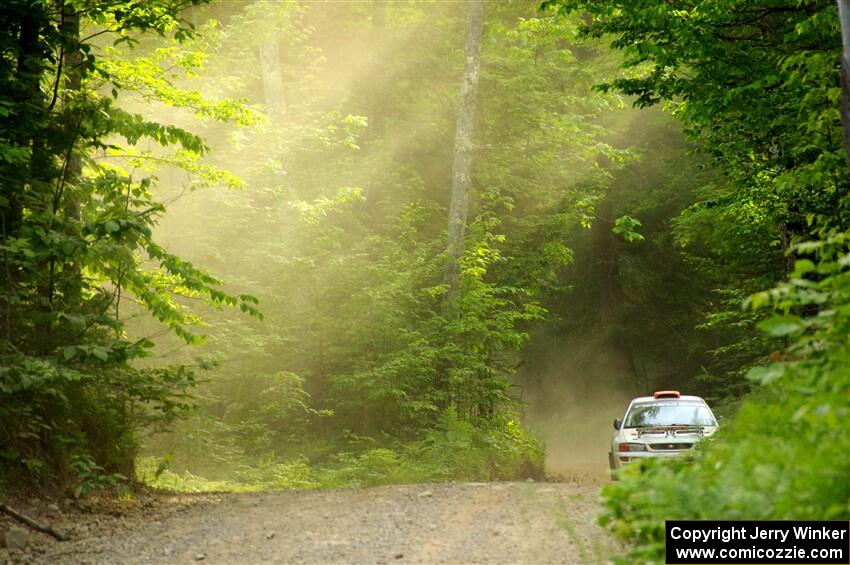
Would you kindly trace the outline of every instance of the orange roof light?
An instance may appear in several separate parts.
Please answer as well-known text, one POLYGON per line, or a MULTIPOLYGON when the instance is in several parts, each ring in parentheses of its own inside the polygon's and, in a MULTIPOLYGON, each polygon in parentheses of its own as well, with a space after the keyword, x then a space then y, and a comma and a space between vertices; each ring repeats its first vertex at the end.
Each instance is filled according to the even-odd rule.
POLYGON ((679 399, 681 395, 679 391, 669 390, 665 390, 663 391, 656 391, 654 394, 654 399, 673 398, 679 399))

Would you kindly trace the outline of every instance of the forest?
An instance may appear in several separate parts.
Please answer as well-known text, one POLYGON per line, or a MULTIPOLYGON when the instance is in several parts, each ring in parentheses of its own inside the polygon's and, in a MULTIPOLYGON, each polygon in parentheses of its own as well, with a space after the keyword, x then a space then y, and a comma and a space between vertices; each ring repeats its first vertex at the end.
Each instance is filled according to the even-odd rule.
POLYGON ((664 562, 664 520, 849 520, 850 503, 850 7, 841 0, 357 0, 4 0, 0 19, 0 499, 27 491, 53 497, 128 496, 145 489, 188 493, 361 488, 392 484, 606 478, 611 423, 634 397, 668 388, 703 397, 720 418, 720 430, 694 458, 634 465, 603 487, 602 524, 626 545, 622 562, 664 562))

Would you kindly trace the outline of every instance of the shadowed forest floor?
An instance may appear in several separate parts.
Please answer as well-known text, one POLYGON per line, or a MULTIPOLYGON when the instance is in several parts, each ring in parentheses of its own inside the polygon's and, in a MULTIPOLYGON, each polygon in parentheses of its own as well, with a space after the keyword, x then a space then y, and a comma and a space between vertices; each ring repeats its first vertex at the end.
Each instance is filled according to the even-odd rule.
POLYGON ((286 491, 252 494, 190 495, 160 495, 115 506, 53 511, 55 524, 68 530, 73 539, 61 544, 39 534, 24 553, 0 550, 0 561, 50 563, 441 563, 598 563, 608 561, 617 550, 615 542, 597 524, 599 486, 587 482, 525 483, 475 483, 408 485, 329 491, 286 491))

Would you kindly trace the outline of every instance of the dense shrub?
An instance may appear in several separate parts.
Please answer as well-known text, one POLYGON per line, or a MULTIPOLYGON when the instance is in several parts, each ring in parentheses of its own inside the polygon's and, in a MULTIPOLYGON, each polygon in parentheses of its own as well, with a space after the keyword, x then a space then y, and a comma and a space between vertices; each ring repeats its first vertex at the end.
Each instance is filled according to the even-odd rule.
POLYGON ((0 485, 27 482, 44 486, 74 486, 77 492, 89 490, 100 482, 131 477, 142 431, 170 422, 186 407, 188 390, 194 385, 194 376, 186 367, 180 367, 151 370, 136 370, 125 367, 103 367, 99 369, 77 370, 44 362, 37 363, 8 363, 0 373, 0 439, 0 485))
POLYGON ((167 470, 164 460, 151 457, 141 459, 137 467, 138 478, 154 487, 180 491, 243 490, 362 487, 389 484, 459 480, 509 480, 523 478, 541 478, 543 474, 543 450, 541 445, 524 431, 514 419, 504 418, 477 425, 461 420, 451 410, 445 413, 438 428, 428 432, 422 440, 394 444, 389 447, 368 447, 358 452, 342 451, 330 458, 311 464, 303 457, 285 461, 231 461, 228 479, 208 480, 186 471, 180 473, 167 470))

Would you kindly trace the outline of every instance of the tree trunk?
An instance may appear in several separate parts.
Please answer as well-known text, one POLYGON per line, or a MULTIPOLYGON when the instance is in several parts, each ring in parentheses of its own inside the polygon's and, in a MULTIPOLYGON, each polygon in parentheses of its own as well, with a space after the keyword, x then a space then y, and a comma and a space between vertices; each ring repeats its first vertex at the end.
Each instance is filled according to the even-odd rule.
MULTIPOLYGON (((82 71, 82 54, 79 48, 80 30, 80 24, 79 15, 70 3, 63 3, 62 11, 61 31, 65 43, 63 59, 63 66, 66 75, 65 88, 62 98, 63 105, 68 106, 74 103, 73 97, 81 91, 82 71)), ((82 171, 82 159, 80 153, 72 149, 69 153, 62 185, 64 192, 64 210, 66 217, 76 221, 80 221, 80 209, 78 200, 72 189, 78 184, 82 171)), ((75 112, 71 112, 74 122, 79 123, 79 109, 75 112)))
POLYGON ((279 54, 279 43, 274 39, 260 41, 259 50, 265 104, 270 116, 283 116, 286 112, 286 102, 284 94, 284 87, 279 54))
POLYGON ((36 158, 43 156, 43 151, 38 151, 41 139, 44 103, 40 85, 45 65, 39 54, 39 39, 41 28, 40 13, 21 13, 17 22, 20 28, 17 49, 17 57, 15 82, 16 88, 13 94, 13 101, 19 112, 17 122, 21 128, 11 128, 9 145, 23 147, 31 146, 31 156, 26 166, 3 166, 4 179, 1 202, 3 238, 16 237, 22 224, 24 195, 30 188, 34 178, 38 178, 48 168, 45 163, 36 158), (32 130, 27 130, 26 125, 32 125, 32 130))
POLYGON ((607 200, 598 205, 597 216, 593 222, 591 234, 592 240, 592 257, 595 262, 598 275, 597 282, 599 290, 599 320, 606 327, 613 327, 621 324, 621 311, 624 300, 622 289, 619 282, 617 261, 618 255, 618 242, 613 232, 614 222, 612 205, 607 200))
POLYGON ((850 0, 837 0, 841 28, 842 42, 843 47, 841 61, 841 81, 842 89, 841 112, 845 153, 848 169, 850 171, 850 0))
POLYGON ((464 240, 468 209, 468 200, 471 181, 473 138, 480 68, 480 55, 484 21, 484 13, 483 0, 469 0, 469 8, 465 52, 465 62, 460 91, 460 103, 456 123, 454 154, 452 177, 452 187, 448 227, 448 251, 450 261, 448 275, 448 281, 451 287, 448 300, 452 302, 457 293, 460 268, 459 263, 464 251, 464 240))
POLYGON ((592 257, 595 263, 599 296, 599 323, 608 335, 606 339, 610 352, 608 356, 609 369, 612 379, 619 379, 617 389, 628 388, 627 377, 633 381, 633 387, 649 392, 649 384, 639 373, 633 350, 631 346, 625 321, 624 310, 626 299, 621 283, 618 265, 619 252, 619 243, 613 231, 615 221, 612 203, 607 199, 598 206, 596 218, 592 227, 592 257))
POLYGON ((3 302, 2 337, 0 341, 0 352, 9 353, 8 347, 14 345, 16 334, 12 329, 18 308, 13 306, 12 302, 18 277, 18 268, 10 263, 9 252, 5 247, 7 240, 18 236, 23 222, 25 200, 34 178, 28 174, 32 169, 33 156, 41 154, 36 151, 41 133, 41 116, 43 105, 40 83, 43 71, 43 62, 39 56, 40 14, 34 11, 8 15, 7 30, 13 29, 16 24, 19 28, 17 43, 17 59, 15 69, 14 91, 10 92, 12 101, 18 110, 17 120, 9 122, 6 134, 10 146, 31 147, 30 159, 12 164, 0 162, 0 177, 4 178, 0 186, 0 244, 4 244, 2 272, 3 289, 0 296, 3 302))
MULTIPOLYGON (((386 16, 386 0, 372 0, 372 24, 371 31, 372 37, 371 44, 372 58, 370 69, 376 75, 381 65, 380 59, 383 54, 383 35, 386 16)), ((385 121, 383 88, 373 86, 370 93, 369 130, 373 138, 378 139, 383 137, 385 130, 385 121)))
MULTIPOLYGON (((83 67, 83 56, 80 47, 80 17, 74 6, 69 2, 60 2, 60 30, 61 35, 62 57, 57 70, 56 85, 61 91, 60 116, 52 118, 64 122, 67 137, 62 141, 68 145, 60 148, 64 159, 62 173, 51 196, 50 211, 57 219, 61 217, 65 221, 68 232, 79 234, 81 215, 78 187, 82 174, 82 157, 77 145, 83 118, 81 94, 83 67)), ((56 309, 77 308, 83 302, 82 291, 83 282, 81 272, 72 256, 60 258, 51 258, 48 265, 47 286, 42 290, 49 312, 56 309), (62 301, 60 305, 54 304, 57 296, 62 301)), ((55 346, 53 316, 47 314, 44 344, 44 353, 48 354, 55 346)), ((51 111, 54 101, 47 107, 51 111)))

